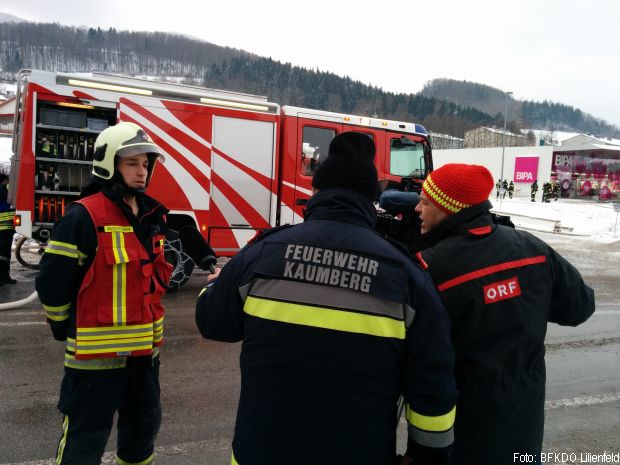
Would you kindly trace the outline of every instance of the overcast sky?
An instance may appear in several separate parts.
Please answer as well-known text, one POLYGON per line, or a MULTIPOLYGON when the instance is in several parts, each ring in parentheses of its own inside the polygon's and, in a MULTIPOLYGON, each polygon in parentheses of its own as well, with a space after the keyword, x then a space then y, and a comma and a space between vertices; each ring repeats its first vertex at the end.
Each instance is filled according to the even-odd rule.
POLYGON ((541 101, 546 99, 574 106, 620 127, 620 0, 527 0, 509 1, 487 0, 385 0, 381 1, 315 0, 302 2, 266 0, 174 1, 148 0, 3 0, 0 10, 29 20, 79 26, 183 33, 220 45, 234 47, 296 65, 328 71, 381 87, 385 90, 412 93, 420 91, 426 81, 442 77, 477 82, 514 92, 514 98, 541 101))

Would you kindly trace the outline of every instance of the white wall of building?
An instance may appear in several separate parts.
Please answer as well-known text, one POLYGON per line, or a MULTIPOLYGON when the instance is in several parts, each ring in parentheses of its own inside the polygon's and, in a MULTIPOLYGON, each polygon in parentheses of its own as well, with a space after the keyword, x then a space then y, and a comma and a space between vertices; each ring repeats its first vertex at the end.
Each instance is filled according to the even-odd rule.
MULTIPOLYGON (((515 196, 520 197, 529 197, 531 181, 523 182, 515 181, 515 161, 516 157, 532 157, 537 156, 539 160, 537 177, 539 186, 538 198, 541 194, 542 184, 550 179, 551 171, 553 150, 553 146, 526 146, 524 147, 505 147, 504 160, 503 179, 515 182, 515 196)), ((502 147, 493 148, 458 149, 442 150, 433 150, 433 164, 435 169, 449 163, 462 163, 483 165, 491 172, 495 181, 500 178, 502 162, 502 147)))

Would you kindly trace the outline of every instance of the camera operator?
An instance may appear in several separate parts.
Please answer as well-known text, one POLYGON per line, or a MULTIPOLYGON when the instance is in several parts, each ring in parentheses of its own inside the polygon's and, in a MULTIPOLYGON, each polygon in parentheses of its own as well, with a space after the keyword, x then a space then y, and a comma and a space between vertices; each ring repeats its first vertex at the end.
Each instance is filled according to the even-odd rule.
POLYGON ((373 205, 377 189, 377 172, 373 163, 375 148, 372 139, 363 133, 346 132, 332 139, 327 157, 317 168, 313 178, 314 194, 308 203, 303 224, 267 230, 227 263, 221 272, 214 273, 197 301, 196 318, 201 334, 208 339, 229 342, 243 341, 240 360, 242 383, 233 444, 233 463, 283 465, 390 464, 395 462, 397 401, 401 393, 405 398, 409 436, 406 463, 427 464, 447 464, 452 442, 456 395, 453 376, 453 354, 446 315, 428 275, 412 262, 405 251, 379 236, 373 229, 377 214, 373 205))

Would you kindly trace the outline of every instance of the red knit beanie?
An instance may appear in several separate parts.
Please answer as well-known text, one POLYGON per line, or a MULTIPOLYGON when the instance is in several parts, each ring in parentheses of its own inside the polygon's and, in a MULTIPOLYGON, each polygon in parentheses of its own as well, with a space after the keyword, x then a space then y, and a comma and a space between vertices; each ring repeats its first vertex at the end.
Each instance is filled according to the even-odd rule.
POLYGON ((441 210, 450 215, 456 213, 465 208, 479 204, 488 199, 494 184, 493 178, 488 169, 483 166, 453 163, 445 165, 433 171, 424 181, 422 189, 428 199, 432 202, 441 210))

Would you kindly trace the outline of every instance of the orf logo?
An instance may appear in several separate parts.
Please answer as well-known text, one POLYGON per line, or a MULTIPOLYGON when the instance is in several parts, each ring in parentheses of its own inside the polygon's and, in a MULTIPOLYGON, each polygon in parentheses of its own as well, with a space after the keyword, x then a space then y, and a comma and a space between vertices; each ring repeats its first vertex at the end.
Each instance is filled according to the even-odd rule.
POLYGON ((503 281, 493 283, 483 287, 485 303, 490 304, 521 295, 521 290, 517 276, 503 281))

